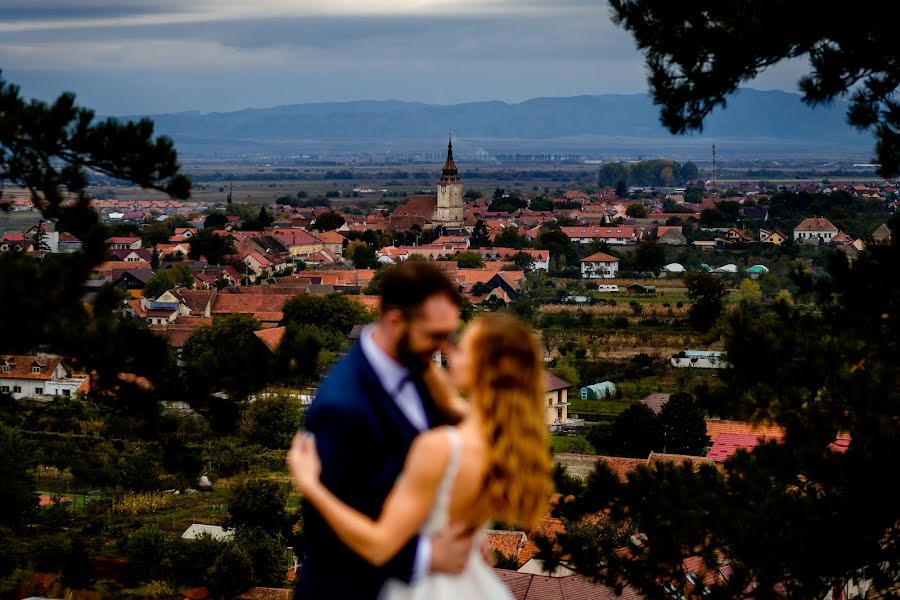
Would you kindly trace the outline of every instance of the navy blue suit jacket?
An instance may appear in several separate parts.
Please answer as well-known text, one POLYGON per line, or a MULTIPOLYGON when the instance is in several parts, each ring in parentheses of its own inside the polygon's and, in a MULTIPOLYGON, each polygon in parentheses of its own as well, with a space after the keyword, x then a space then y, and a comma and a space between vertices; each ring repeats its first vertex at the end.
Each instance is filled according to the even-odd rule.
MULTIPOLYGON (((406 418, 381 383, 357 342, 334 367, 322 383, 306 415, 306 429, 315 434, 322 465, 322 483, 347 504, 373 518, 378 518, 385 500, 402 469, 410 446, 418 431, 406 418)), ((379 568, 373 567, 342 543, 313 508, 307 505, 304 510, 304 559, 297 586, 298 600, 318 598, 337 599, 375 599, 386 579, 397 578, 407 581, 411 578, 418 537, 413 538, 389 563, 379 568)), ((424 386, 418 385, 430 427, 440 424, 444 421, 424 386)))

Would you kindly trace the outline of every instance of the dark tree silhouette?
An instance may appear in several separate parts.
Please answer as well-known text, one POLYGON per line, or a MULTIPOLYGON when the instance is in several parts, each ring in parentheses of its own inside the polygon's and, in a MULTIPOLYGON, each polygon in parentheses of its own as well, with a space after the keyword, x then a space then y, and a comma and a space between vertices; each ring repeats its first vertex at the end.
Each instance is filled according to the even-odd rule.
POLYGON ((839 5, 825 7, 809 0, 693 0, 675 3, 647 0, 610 0, 614 20, 634 35, 637 45, 646 55, 651 93, 661 110, 661 121, 673 134, 702 129, 703 121, 716 107, 725 105, 726 97, 763 70, 786 59, 806 57, 812 70, 799 81, 805 103, 815 106, 849 95, 848 123, 857 128, 874 133, 879 174, 887 178, 900 174, 900 62, 896 58, 896 34, 891 11, 878 2, 862 2, 849 10, 839 5))
MULTIPOLYGON (((773 422, 785 429, 783 439, 759 444, 751 452, 739 451, 718 468, 664 463, 639 468, 624 483, 605 467, 599 465, 574 503, 566 504, 568 521, 578 526, 583 515, 605 514, 641 535, 612 542, 599 538, 561 539, 558 547, 540 543, 549 570, 565 555, 575 568, 615 585, 628 584, 649 597, 660 597, 663 588, 669 597, 744 598, 818 598, 854 579, 872 585, 867 597, 893 597, 900 581, 900 545, 898 541, 899 487, 881 481, 885 473, 894 473, 900 449, 900 311, 900 279, 889 275, 900 270, 900 243, 891 246, 870 246, 851 266, 839 252, 831 253, 827 273, 794 273, 798 304, 777 301, 761 307, 740 304, 723 319, 725 347, 731 367, 699 390, 698 401, 711 412, 726 418, 773 422), (686 577, 688 559, 703 566, 690 569, 697 578, 686 577), (695 586, 698 579, 706 583, 706 589, 695 586)), ((900 219, 894 218, 892 228, 897 233, 900 219)))

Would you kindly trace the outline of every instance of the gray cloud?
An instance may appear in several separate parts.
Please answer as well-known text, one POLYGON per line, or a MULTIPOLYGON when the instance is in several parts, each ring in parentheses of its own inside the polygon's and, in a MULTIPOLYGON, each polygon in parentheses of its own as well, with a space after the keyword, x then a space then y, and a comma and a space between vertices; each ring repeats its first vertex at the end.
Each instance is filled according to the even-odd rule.
MULTIPOLYGON (((0 12, 0 64, 5 78, 22 84, 24 93, 48 99, 63 90, 74 90, 83 102, 109 114, 131 114, 197 109, 208 111, 325 100, 398 98, 436 103, 497 99, 517 101, 537 96, 641 92, 647 90, 643 62, 629 34, 612 25, 606 3, 587 0, 563 0, 553 3, 537 0, 429 0, 413 3, 397 0, 316 0, 258 0, 253 4, 231 0, 193 0, 189 2, 133 0, 124 7, 111 1, 7 0, 0 12), (329 7, 327 15, 315 12, 322 5, 329 7)), ((768 76, 768 87, 793 87, 794 71, 781 75, 778 69, 768 76)))

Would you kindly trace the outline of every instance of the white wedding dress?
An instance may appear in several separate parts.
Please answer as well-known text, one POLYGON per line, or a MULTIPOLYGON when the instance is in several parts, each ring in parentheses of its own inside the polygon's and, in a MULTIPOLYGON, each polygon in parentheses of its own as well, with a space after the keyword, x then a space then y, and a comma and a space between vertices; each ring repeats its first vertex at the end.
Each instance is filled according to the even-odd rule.
MULTIPOLYGON (((430 574, 413 583, 407 583, 397 580, 389 580, 382 589, 378 600, 457 600, 464 599, 513 600, 511 593, 484 560, 481 551, 482 534, 478 534, 470 557, 464 571, 460 575, 430 574)), ((449 509, 452 486, 459 468, 462 446, 459 430, 449 426, 444 428, 449 437, 451 449, 449 462, 438 489, 434 505, 420 533, 426 536, 435 534, 445 529, 449 523, 449 509)))

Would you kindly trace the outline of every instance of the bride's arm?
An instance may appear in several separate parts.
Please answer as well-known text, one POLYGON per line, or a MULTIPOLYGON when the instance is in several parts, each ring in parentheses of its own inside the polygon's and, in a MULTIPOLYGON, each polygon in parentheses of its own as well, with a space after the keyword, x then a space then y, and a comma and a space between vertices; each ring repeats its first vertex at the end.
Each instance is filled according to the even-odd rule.
POLYGON ((316 509, 344 543, 371 564, 381 566, 391 559, 420 529, 426 520, 435 500, 437 490, 449 459, 449 444, 445 435, 433 431, 422 434, 415 439, 408 454, 404 469, 387 498, 377 521, 350 507, 329 491, 321 482, 319 476, 321 468, 315 446, 315 439, 309 434, 298 433, 288 454, 287 460, 295 486, 316 509))

